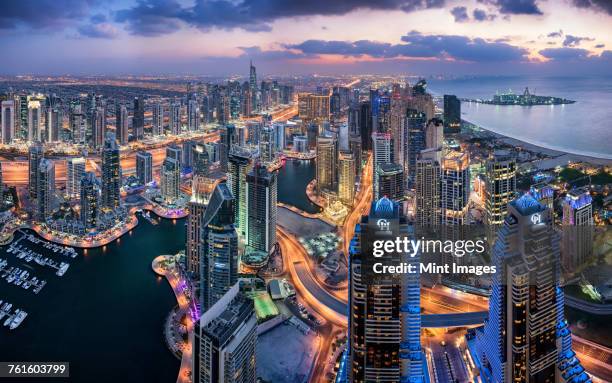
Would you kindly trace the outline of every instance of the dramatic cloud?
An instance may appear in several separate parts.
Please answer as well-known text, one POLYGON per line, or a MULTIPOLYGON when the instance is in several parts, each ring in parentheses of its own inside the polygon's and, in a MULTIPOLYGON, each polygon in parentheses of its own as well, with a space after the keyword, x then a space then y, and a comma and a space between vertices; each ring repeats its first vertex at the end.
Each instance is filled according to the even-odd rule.
POLYGON ((343 41, 308 40, 298 44, 289 45, 285 47, 307 54, 317 54, 321 55, 330 54, 358 57, 367 55, 376 58, 428 58, 445 59, 474 62, 521 61, 528 52, 524 49, 500 42, 489 42, 479 38, 472 39, 464 36, 452 35, 426 35, 413 31, 401 38, 403 44, 394 44, 365 40, 351 42, 343 41))
POLYGON ((563 36, 563 31, 561 30, 553 32, 552 32, 547 35, 547 37, 552 38, 559 38, 563 36))
POLYGON ((467 12, 467 8, 463 6, 459 6, 451 9, 451 13, 454 17, 455 22, 459 22, 460 23, 469 21, 469 17, 467 12))
POLYGON ((508 15, 512 14, 537 15, 541 15, 543 14, 537 4, 537 0, 478 0, 478 2, 489 5, 496 6, 499 10, 500 13, 508 15))
POLYGON ((372 2, 368 0, 340 0, 328 1, 324 0, 302 1, 268 0, 196 0, 194 5, 185 7, 175 0, 138 0, 137 4, 130 8, 118 11, 116 21, 127 23, 127 29, 134 34, 149 36, 158 35, 171 32, 184 23, 206 31, 212 28, 227 29, 239 28, 254 32, 271 30, 270 24, 277 19, 295 17, 321 15, 343 15, 358 9, 383 10, 400 10, 406 12, 410 12, 422 9, 442 7, 445 0, 389 0, 372 2), (161 27, 162 22, 169 24, 161 27))
POLYGON ((585 37, 580 37, 567 34, 565 37, 563 44, 564 47, 574 47, 578 45, 583 41, 591 41, 595 40, 593 38, 585 37))
POLYGON ((76 0, 15 0, 3 2, 0 12, 0 29, 13 29, 22 26, 34 29, 62 29, 78 20, 82 20, 88 16, 91 0, 86 1, 76 0))
POLYGON ((602 11, 612 15, 612 1, 608 0, 572 0, 573 4, 577 7, 582 8, 591 8, 597 11, 602 11))
POLYGON ((473 10, 473 17, 475 21, 491 21, 495 19, 497 15, 491 14, 487 14, 486 10, 478 9, 478 8, 473 10))
POLYGON ((539 51, 540 54, 545 57, 557 61, 574 60, 581 59, 585 59, 588 57, 589 51, 585 49, 573 48, 549 48, 539 51))

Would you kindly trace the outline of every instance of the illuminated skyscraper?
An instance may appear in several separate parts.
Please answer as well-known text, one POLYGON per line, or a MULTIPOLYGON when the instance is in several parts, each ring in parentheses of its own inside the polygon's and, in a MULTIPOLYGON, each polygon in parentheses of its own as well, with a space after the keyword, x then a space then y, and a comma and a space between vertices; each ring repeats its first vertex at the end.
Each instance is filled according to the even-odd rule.
POLYGON ((330 95, 318 95, 306 93, 300 93, 298 96, 298 114, 300 119, 308 121, 317 120, 329 120, 330 116, 330 95))
POLYGON ((407 177, 409 185, 413 185, 416 174, 416 162, 422 150, 426 149, 426 136, 425 134, 427 118, 425 113, 417 111, 413 109, 407 109, 407 126, 406 155, 407 177))
POLYGON ((67 160, 66 188, 66 195, 70 198, 79 198, 81 193, 81 181, 85 174, 86 170, 86 162, 85 158, 81 157, 71 158, 67 160))
POLYGON ((348 206, 352 206, 355 194, 355 170, 356 162, 353 153, 349 152, 340 151, 338 161, 338 196, 341 202, 348 206))
POLYGON ((445 153, 442 160, 441 174, 441 203, 442 223, 446 225, 463 225, 468 223, 467 218, 468 204, 470 192, 469 161, 469 157, 467 153, 456 151, 450 151, 445 153))
POLYGON ((247 175, 251 168, 251 153, 247 150, 237 146, 233 146, 229 154, 229 163, 227 177, 229 189, 236 200, 235 217, 235 223, 238 234, 243 237, 246 237, 247 219, 247 190, 246 181, 247 175))
POLYGON ((28 182, 28 193, 30 198, 36 198, 36 192, 38 176, 39 174, 38 169, 40 162, 44 155, 43 147, 38 141, 29 147, 28 154, 29 173, 28 182))
POLYGON ((79 182, 80 196, 80 220, 86 230, 92 229, 96 227, 98 218, 98 207, 100 190, 98 180, 93 172, 86 172, 79 182))
POLYGON ((388 133, 380 133, 376 132, 372 134, 373 166, 373 188, 375 196, 379 196, 379 178, 378 176, 381 164, 392 163, 395 157, 393 151, 392 136, 388 133))
POLYGON ((228 124, 221 128, 219 144, 219 155, 220 169, 226 171, 228 167, 229 154, 235 144, 242 146, 243 144, 237 141, 237 135, 236 128, 233 124, 228 124))
POLYGON ((337 141, 335 137, 319 136, 316 140, 316 152, 317 156, 316 161, 316 179, 317 193, 321 193, 324 191, 335 191, 336 187, 337 167, 337 141))
POLYGON ((116 135, 121 145, 127 145, 129 138, 129 129, 128 112, 126 106, 118 102, 115 104, 116 128, 116 135))
POLYGON ((461 126, 461 103, 459 99, 454 95, 444 95, 444 127, 445 133, 459 133, 461 126))
POLYGON ((153 105, 152 133, 155 136, 159 136, 163 134, 164 130, 163 126, 164 122, 164 114, 163 103, 159 102, 153 105))
POLYGON ((82 113, 80 103, 72 106, 70 113, 69 120, 70 128, 72 135, 73 141, 78 144, 86 144, 87 134, 86 135, 87 127, 87 121, 86 116, 82 113))
POLYGON ((259 94, 259 90, 257 84, 257 80, 256 69, 253 65, 251 60, 250 64, 249 81, 249 91, 251 99, 251 109, 256 112, 260 111, 259 94))
POLYGON ((106 122, 105 115, 105 111, 103 107, 97 107, 91 111, 90 123, 91 135, 91 143, 94 148, 101 148, 103 145, 105 137, 105 132, 106 128, 105 126, 106 122))
POLYGON ((15 100, 6 100, 1 102, 1 112, 0 118, 1 124, 0 133, 3 144, 10 144, 15 137, 16 117, 15 100))
POLYGON ((183 155, 182 148, 177 145, 173 144, 174 145, 167 146, 166 149, 166 158, 171 158, 178 162, 180 167, 182 163, 182 159, 183 155))
POLYGON ((497 228, 502 224, 507 213, 507 204, 514 199, 516 192, 516 161, 514 156, 511 152, 504 150, 496 150, 490 154, 486 162, 486 176, 485 223, 487 226, 487 235, 491 244, 495 241, 497 228))
POLYGON ((172 204, 180 197, 180 162, 172 157, 166 157, 162 165, 160 174, 161 194, 166 204, 172 204))
POLYGON ((63 116, 62 111, 59 107, 48 108, 46 115, 46 119, 45 123, 46 127, 46 135, 45 139, 49 142, 55 142, 59 141, 61 133, 63 129, 63 116))
POLYGON ((559 237, 550 224, 552 212, 527 193, 518 199, 508 204, 508 214, 498 234, 493 251, 493 264, 496 268, 493 278, 492 290, 489 302, 489 315, 485 325, 475 330, 474 357, 481 368, 480 376, 486 383, 520 382, 591 382, 571 348, 571 335, 564 317, 563 292, 559 286, 559 237))
POLYGON ((362 170, 362 146, 361 137, 358 135, 349 135, 349 150, 352 154, 355 160, 355 171, 356 175, 360 175, 362 170))
POLYGON ((136 175, 141 185, 146 185, 153 181, 153 163, 152 153, 145 151, 139 151, 136 155, 136 175))
POLYGON ((264 126, 260 132, 259 144, 260 160, 264 163, 270 163, 274 160, 276 151, 275 144, 275 132, 272 126, 264 126))
POLYGON ((39 100, 30 100, 27 107, 28 113, 28 130, 27 139, 31 142, 36 141, 40 141, 40 136, 42 129, 43 125, 42 112, 42 107, 39 100))
POLYGON ((443 122, 439 119, 435 118, 428 121, 425 130, 425 148, 429 148, 440 149, 443 147, 443 142, 444 138, 443 133, 443 122))
POLYGON ((235 284, 220 300, 204 313, 195 325, 193 348, 192 382, 197 383, 253 383, 257 382, 256 359, 257 331, 257 321, 252 300, 239 291, 239 284, 235 284))
POLYGON ((422 151, 420 157, 416 163, 415 192, 415 222, 417 226, 426 227, 436 226, 440 224, 441 218, 440 192, 441 171, 440 167, 441 151, 433 148, 422 151))
POLYGON ((170 108, 169 125, 171 135, 176 135, 180 134, 181 130, 181 106, 179 102, 173 102, 170 104, 170 108))
POLYGON ((38 172, 36 192, 37 212, 37 219, 42 222, 46 221, 51 215, 55 206, 55 168, 54 164, 51 160, 43 158, 40 161, 38 168, 38 172))
MULTIPOLYGON (((353 383, 378 382, 425 382, 424 369, 424 357, 420 342, 421 319, 420 298, 420 277, 418 273, 408 273, 401 277, 386 277, 374 279, 371 272, 365 269, 373 263, 367 258, 373 256, 367 248, 374 233, 380 230, 377 223, 383 221, 388 224, 394 235, 409 235, 409 227, 405 218, 401 213, 398 204, 386 198, 373 202, 368 216, 363 216, 361 222, 356 226, 355 235, 350 244, 349 277, 349 327, 348 331, 349 367, 349 381, 353 383)), ((401 260, 418 267, 420 256, 401 260)))
POLYGON ((271 251, 276 243, 277 200, 277 177, 275 172, 269 172, 265 166, 260 164, 256 164, 252 171, 248 173, 246 178, 247 192, 247 217, 246 240, 247 244, 251 249, 268 253, 271 251))
POLYGON ((396 202, 404 199, 404 171, 401 165, 393 163, 380 164, 378 168, 378 194, 373 197, 376 199, 386 197, 396 202))
POLYGON ((200 114, 199 106, 197 100, 191 98, 188 102, 187 106, 188 128, 189 131, 195 131, 199 130, 199 126, 200 114))
POLYGON ((201 311, 205 311, 218 301, 237 281, 238 271, 238 235, 235 228, 234 213, 236 208, 235 199, 226 183, 221 183, 216 186, 200 223, 201 227, 198 254, 190 253, 191 257, 199 257, 201 311))
POLYGON ((566 270, 573 271, 585 266, 587 262, 593 255, 593 227, 592 198, 588 189, 584 188, 579 188, 568 192, 563 202, 563 216, 562 220, 563 240, 562 264, 566 270))
POLYGON ((102 167, 101 172, 102 196, 101 207, 112 209, 117 209, 121 204, 120 190, 121 186, 121 173, 119 148, 116 142, 115 135, 111 132, 107 132, 102 153, 102 167))
POLYGON ((144 120, 145 104, 144 106, 145 101, 141 98, 135 97, 133 105, 133 112, 132 127, 133 135, 136 140, 141 140, 144 136, 144 120))

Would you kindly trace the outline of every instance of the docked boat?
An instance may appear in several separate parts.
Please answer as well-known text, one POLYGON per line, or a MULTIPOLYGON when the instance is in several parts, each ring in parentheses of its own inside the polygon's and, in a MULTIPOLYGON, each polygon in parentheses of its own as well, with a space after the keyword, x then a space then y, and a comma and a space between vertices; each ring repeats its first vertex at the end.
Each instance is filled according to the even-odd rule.
POLYGON ((22 310, 18 310, 19 312, 17 313, 16 311, 16 315, 15 317, 12 321, 10 325, 10 329, 12 330, 18 327, 23 321, 26 317, 27 317, 28 313, 22 310))

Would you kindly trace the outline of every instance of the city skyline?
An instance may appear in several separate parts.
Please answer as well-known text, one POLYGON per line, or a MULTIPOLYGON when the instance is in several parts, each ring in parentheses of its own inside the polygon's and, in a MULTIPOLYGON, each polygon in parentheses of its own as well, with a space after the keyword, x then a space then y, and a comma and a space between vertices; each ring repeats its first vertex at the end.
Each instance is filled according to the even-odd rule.
POLYGON ((152 75, 230 75, 243 72, 244 60, 256 60, 260 74, 267 75, 365 73, 436 75, 495 75, 510 71, 516 74, 568 75, 579 69, 592 74, 611 74, 612 44, 608 26, 612 20, 612 8, 607 2, 598 0, 537 1, 440 1, 402 0, 371 4, 367 2, 340 2, 333 5, 311 2, 300 5, 280 2, 276 4, 256 1, 228 2, 156 0, 137 1, 118 1, 100 6, 84 1, 68 1, 6 3, 0 18, 0 48, 13 53, 3 60, 3 75, 31 74, 46 75, 117 75, 121 74, 152 75))

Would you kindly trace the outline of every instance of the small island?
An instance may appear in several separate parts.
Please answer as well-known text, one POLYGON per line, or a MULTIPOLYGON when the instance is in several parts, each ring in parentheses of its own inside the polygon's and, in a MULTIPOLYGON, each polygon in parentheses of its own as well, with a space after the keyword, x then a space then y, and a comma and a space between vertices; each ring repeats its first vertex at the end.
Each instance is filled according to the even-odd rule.
POLYGON ((529 88, 527 86, 522 94, 515 94, 510 89, 507 93, 495 94, 492 99, 487 100, 477 99, 468 99, 462 98, 461 101, 472 102, 495 105, 518 105, 525 106, 548 105, 555 105, 572 104, 576 102, 576 101, 563 98, 548 96, 538 96, 529 92, 529 88))

